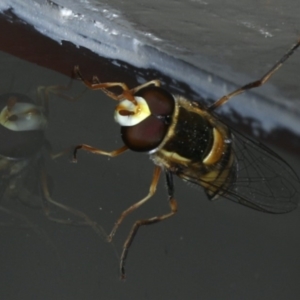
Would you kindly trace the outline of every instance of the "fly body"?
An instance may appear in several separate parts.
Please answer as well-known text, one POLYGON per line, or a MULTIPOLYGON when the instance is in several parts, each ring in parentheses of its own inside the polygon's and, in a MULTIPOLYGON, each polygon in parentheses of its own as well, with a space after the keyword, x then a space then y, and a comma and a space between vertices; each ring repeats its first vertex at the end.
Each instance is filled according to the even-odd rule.
POLYGON ((214 110, 225 103, 231 98, 248 90, 262 85, 272 76, 300 45, 300 40, 260 79, 245 85, 229 94, 222 97, 209 107, 190 101, 182 96, 172 94, 161 87, 159 80, 152 80, 130 90, 125 83, 116 82, 100 83, 97 77, 90 81, 83 78, 77 66, 74 70, 75 75, 84 82, 87 87, 94 90, 101 90, 117 102, 114 119, 121 127, 121 135, 124 145, 118 149, 110 152, 104 151, 85 144, 78 145, 73 152, 76 161, 77 151, 81 149, 97 154, 113 157, 119 155, 127 150, 148 153, 152 159, 155 165, 153 176, 148 195, 123 212, 117 220, 108 238, 110 242, 125 217, 143 204, 152 197, 155 192, 161 172, 164 171, 166 178, 170 212, 163 215, 136 221, 131 230, 124 244, 120 262, 120 268, 121 278, 125 277, 125 262, 129 248, 140 226, 153 224, 173 216, 177 211, 177 203, 174 197, 173 175, 177 175, 184 180, 202 186, 211 201, 221 196, 260 211, 274 213, 286 213, 296 208, 298 204, 299 192, 299 178, 289 165, 279 156, 261 143, 249 139, 224 123, 214 114, 214 110), (113 93, 109 88, 118 87, 123 91, 119 94, 113 93))

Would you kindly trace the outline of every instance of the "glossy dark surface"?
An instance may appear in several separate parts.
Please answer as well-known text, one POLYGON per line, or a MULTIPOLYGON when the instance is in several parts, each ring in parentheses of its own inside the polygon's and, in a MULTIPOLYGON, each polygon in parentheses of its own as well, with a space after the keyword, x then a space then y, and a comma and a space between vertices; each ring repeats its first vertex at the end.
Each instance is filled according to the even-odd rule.
MULTIPOLYGON (((193 188, 175 178, 175 194, 179 207, 178 215, 168 221, 141 229, 130 250, 127 262, 127 279, 125 283, 119 280, 118 266, 119 262, 114 249, 120 250, 133 222, 138 219, 159 215, 169 210, 165 185, 162 179, 155 197, 126 219, 114 238, 115 248, 97 235, 91 228, 66 226, 49 221, 35 203, 26 206, 17 199, 1 199, 1 206, 22 215, 25 219, 16 214, 12 216, 2 210, 0 233, 1 299, 184 299, 298 299, 300 292, 299 280, 300 272, 300 239, 299 235, 300 221, 300 209, 285 215, 276 215, 261 213, 223 199, 213 202, 208 201, 202 189, 193 188)), ((52 178, 50 185, 54 199, 84 212, 99 223, 108 233, 122 211, 146 195, 151 181, 153 166, 147 155, 128 152, 114 159, 83 153, 78 154, 78 164, 72 164, 69 155, 51 161, 45 150, 46 169, 52 178)), ((112 150, 122 146, 118 125, 113 120, 114 102, 100 92, 88 91, 75 102, 54 95, 50 103, 49 125, 45 133, 54 152, 83 142, 105 150, 112 150)), ((36 88, 41 85, 68 85, 69 78, 26 62, 1 52, 1 91, 23 93, 31 98, 36 96, 36 88)), ((300 173, 299 157, 280 152, 283 157, 300 173)), ((85 89, 80 82, 74 82, 67 94, 78 95, 85 89)), ((67 219, 74 217, 57 210, 57 215, 67 219)), ((254 120, 241 120, 239 130, 254 120)), ((28 200, 39 202, 40 198, 28 197, 28 200)), ((290 139, 290 145, 298 142, 290 139)), ((281 141, 282 134, 275 137, 281 141)), ((99 69, 99 75, 105 72, 99 69)))

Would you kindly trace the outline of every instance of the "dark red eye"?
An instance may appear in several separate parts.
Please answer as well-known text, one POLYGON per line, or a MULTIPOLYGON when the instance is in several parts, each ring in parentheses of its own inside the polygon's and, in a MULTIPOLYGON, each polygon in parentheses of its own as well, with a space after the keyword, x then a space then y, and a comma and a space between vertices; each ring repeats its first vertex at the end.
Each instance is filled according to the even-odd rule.
POLYGON ((122 138, 125 144, 133 151, 144 152, 152 150, 159 146, 168 131, 170 121, 174 112, 175 102, 174 97, 167 91, 159 87, 151 86, 140 90, 133 96, 136 96, 144 98, 149 106, 151 113, 151 115, 137 125, 131 126, 121 126, 121 132, 122 138))

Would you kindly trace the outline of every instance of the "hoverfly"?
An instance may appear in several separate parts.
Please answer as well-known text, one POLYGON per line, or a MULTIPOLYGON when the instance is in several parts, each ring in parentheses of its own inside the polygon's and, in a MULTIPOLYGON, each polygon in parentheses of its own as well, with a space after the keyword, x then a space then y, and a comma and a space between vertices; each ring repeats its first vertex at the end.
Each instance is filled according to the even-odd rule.
POLYGON ((74 150, 74 160, 77 160, 77 150, 82 149, 92 153, 114 157, 120 155, 128 149, 138 152, 145 152, 149 154, 155 165, 153 176, 149 192, 146 197, 137 202, 121 213, 108 237, 109 242, 126 216, 142 205, 154 195, 162 170, 165 174, 168 193, 168 198, 171 211, 163 215, 136 221, 133 226, 124 244, 120 260, 120 270, 121 278, 125 279, 125 263, 129 249, 140 226, 153 224, 169 218, 177 212, 177 203, 174 197, 173 175, 177 175, 185 181, 202 186, 210 201, 221 196, 260 211, 272 213, 285 213, 293 210, 298 206, 299 186, 299 178, 291 168, 281 157, 265 146, 258 142, 249 139, 223 123, 214 114, 214 110, 224 104, 231 98, 240 94, 247 90, 261 86, 272 76, 300 45, 300 40, 260 79, 245 85, 229 94, 222 97, 209 107, 190 101, 182 96, 172 94, 160 87, 160 80, 149 81, 130 90, 125 83, 118 82, 100 83, 97 77, 93 77, 92 81, 86 80, 80 72, 78 65, 74 69, 75 75, 84 82, 87 87, 93 90, 100 90, 118 102, 114 114, 115 121, 121 126, 121 136, 125 145, 118 149, 110 152, 104 151, 85 144, 78 145, 74 150), (122 93, 116 94, 108 89, 118 87, 122 89, 122 93))

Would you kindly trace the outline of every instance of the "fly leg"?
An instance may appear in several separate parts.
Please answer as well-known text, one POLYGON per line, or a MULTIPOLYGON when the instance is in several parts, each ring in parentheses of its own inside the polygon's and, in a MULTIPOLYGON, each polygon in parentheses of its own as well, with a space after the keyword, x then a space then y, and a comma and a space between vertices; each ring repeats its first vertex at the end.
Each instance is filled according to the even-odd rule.
POLYGON ((95 76, 93 77, 92 81, 90 81, 84 78, 81 73, 78 66, 74 66, 74 73, 89 89, 96 90, 102 90, 106 95, 115 100, 119 101, 125 99, 131 100, 131 101, 135 103, 134 94, 139 90, 150 85, 160 86, 160 81, 158 80, 153 80, 145 83, 132 89, 129 89, 125 83, 119 82, 114 82, 100 83, 99 79, 95 76), (114 87, 119 87, 122 89, 122 93, 118 95, 108 90, 108 89, 114 87))
MULTIPOLYGON (((81 144, 81 145, 76 146, 73 153, 73 161, 76 162, 77 162, 77 151, 80 149, 82 149, 88 152, 90 152, 94 154, 104 155, 107 156, 114 157, 119 155, 126 151, 129 148, 126 146, 124 146, 116 150, 109 152, 101 150, 85 144, 81 144)), ((96 225, 89 220, 85 215, 80 216, 83 217, 87 224, 91 226, 97 231, 95 227, 96 225)), ((66 210, 66 208, 60 206, 62 206, 62 205, 58 203, 54 203, 58 206, 66 210)), ((50 197, 50 201, 48 198, 48 201, 52 203, 53 201, 50 197)), ((71 209, 73 214, 74 214, 73 209, 71 209)), ((77 214, 78 214, 77 210, 76 213, 77 214)), ((101 229, 103 232, 102 228, 101 229)))
POLYGON ((148 82, 147 82, 132 89, 131 90, 132 93, 134 94, 143 88, 147 87, 148 86, 153 85, 157 87, 160 87, 161 84, 159 80, 152 80, 148 82))
POLYGON ((166 171, 166 180, 168 192, 168 197, 169 203, 171 210, 169 213, 163 215, 141 220, 136 221, 131 230, 123 246, 123 250, 121 255, 120 264, 120 269, 121 279, 125 279, 125 264, 129 249, 140 226, 154 224, 169 218, 174 215, 177 211, 177 203, 175 199, 174 198, 174 187, 172 173, 168 171, 166 171))
POLYGON ((215 109, 224 104, 230 99, 246 91, 247 90, 258 87, 262 85, 267 82, 270 78, 283 64, 294 52, 300 45, 300 39, 296 44, 291 47, 274 66, 260 79, 253 82, 249 83, 238 89, 224 96, 219 99, 208 108, 211 111, 215 110, 215 109))
POLYGON ((142 205, 153 196, 156 191, 157 186, 161 172, 161 168, 157 166, 156 166, 154 170, 152 181, 150 187, 149 192, 146 197, 145 197, 131 206, 129 208, 122 212, 120 216, 116 222, 111 232, 108 237, 108 241, 111 242, 113 237, 116 233, 117 229, 124 219, 125 217, 138 208, 142 205))
POLYGON ((80 144, 75 147, 73 154, 73 161, 76 162, 77 162, 77 151, 80 149, 90 152, 94 154, 104 155, 106 156, 115 157, 121 154, 127 150, 128 148, 128 147, 124 145, 124 146, 116 150, 109 152, 101 150, 85 144, 80 144))

